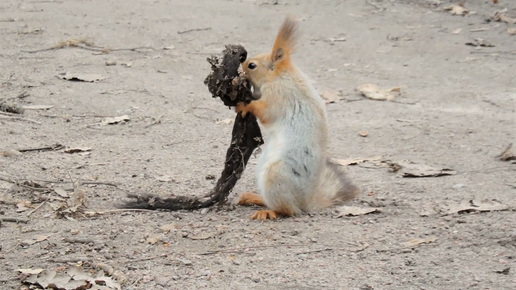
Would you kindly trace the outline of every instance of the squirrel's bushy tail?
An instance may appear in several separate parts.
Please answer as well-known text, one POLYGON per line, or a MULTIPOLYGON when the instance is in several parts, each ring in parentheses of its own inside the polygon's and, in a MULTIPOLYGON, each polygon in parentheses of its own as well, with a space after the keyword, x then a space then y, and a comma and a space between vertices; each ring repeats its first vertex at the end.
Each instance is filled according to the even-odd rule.
POLYGON ((339 167, 338 165, 331 162, 327 158, 323 171, 319 180, 319 184, 312 203, 315 207, 314 210, 318 210, 332 206, 341 204, 356 197, 360 193, 360 189, 355 185, 351 181, 339 167))

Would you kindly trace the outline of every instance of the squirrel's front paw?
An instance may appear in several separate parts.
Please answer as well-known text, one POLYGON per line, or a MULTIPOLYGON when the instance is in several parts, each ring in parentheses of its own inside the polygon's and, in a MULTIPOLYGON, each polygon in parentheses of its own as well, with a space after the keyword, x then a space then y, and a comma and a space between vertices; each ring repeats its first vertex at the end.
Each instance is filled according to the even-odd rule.
POLYGON ((241 113, 242 117, 246 117, 245 116, 247 113, 248 112, 245 107, 246 107, 245 103, 243 102, 239 102, 236 107, 235 110, 237 113, 241 113))

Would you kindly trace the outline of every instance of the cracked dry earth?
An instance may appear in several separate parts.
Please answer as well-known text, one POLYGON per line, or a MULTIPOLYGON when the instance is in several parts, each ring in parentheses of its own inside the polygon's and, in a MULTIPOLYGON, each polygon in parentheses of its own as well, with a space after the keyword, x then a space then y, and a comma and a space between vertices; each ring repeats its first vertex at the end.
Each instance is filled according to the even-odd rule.
MULTIPOLYGON (((124 276, 123 289, 516 289, 516 164, 494 157, 515 140, 516 37, 508 33, 516 24, 488 20, 498 11, 516 18, 516 1, 462 1, 470 13, 462 17, 442 9, 458 2, 421 0, 277 1, 260 0, 130 1, 45 1, 3 0, 0 4, 0 98, 12 98, 19 106, 29 106, 23 115, 2 113, 0 117, 0 150, 36 148, 61 144, 69 148, 92 148, 89 152, 65 153, 65 149, 28 151, 16 156, 0 157, 0 218, 0 289, 25 289, 15 269, 44 269, 62 272, 75 265, 89 272, 99 263, 107 263, 124 276), (261 222, 248 220, 255 208, 233 206, 193 212, 109 212, 126 200, 126 192, 166 195, 202 195, 210 191, 221 171, 232 127, 223 120, 234 118, 234 112, 210 96, 203 82, 210 69, 205 57, 222 51, 225 44, 242 43, 251 55, 269 50, 279 26, 287 12, 300 17, 302 34, 295 61, 314 81, 318 90, 340 91, 342 100, 327 105, 331 143, 328 150, 337 159, 380 157, 395 162, 409 160, 439 168, 454 169, 455 175, 423 178, 405 178, 376 162, 345 166, 348 173, 364 192, 347 206, 381 209, 377 213, 339 217, 339 208, 289 219, 261 222), (82 180, 87 212, 104 212, 94 215, 57 216, 55 206, 74 190, 69 180, 82 180), (391 102, 368 100, 354 90, 367 82, 383 88, 400 87, 402 92, 391 102), (447 214, 446 209, 472 201, 498 207, 486 211, 470 210, 447 214), (25 52, 49 48, 66 40, 87 38, 94 46, 62 48, 31 53, 25 52), (65 73, 102 79, 92 83, 57 78, 65 73), (467 46, 478 37, 495 47, 467 46), (105 124, 106 118, 125 116, 118 124, 105 124), (7 218, 28 219, 28 223, 17 223, 7 218), (44 110, 33 105, 53 106, 44 110), (33 188, 38 185, 58 190, 33 188), (26 90, 25 98, 15 98, 26 90)), ((254 189, 254 156, 229 199, 234 205, 237 193, 254 189)))

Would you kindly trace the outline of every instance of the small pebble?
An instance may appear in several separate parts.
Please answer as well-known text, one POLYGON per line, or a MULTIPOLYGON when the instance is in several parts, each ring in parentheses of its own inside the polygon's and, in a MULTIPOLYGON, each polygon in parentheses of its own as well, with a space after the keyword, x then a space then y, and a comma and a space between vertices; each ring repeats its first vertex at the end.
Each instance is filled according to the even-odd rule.
POLYGON ((14 149, 6 149, 6 150, 2 152, 2 156, 5 157, 10 157, 22 155, 22 153, 14 149))
POLYGON ((114 60, 107 60, 105 63, 106 66, 114 66, 118 63, 114 60))

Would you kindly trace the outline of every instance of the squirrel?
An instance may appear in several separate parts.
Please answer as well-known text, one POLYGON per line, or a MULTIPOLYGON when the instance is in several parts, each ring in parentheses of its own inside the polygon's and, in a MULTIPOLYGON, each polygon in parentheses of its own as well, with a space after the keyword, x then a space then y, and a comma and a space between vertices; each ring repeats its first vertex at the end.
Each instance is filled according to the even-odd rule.
POLYGON ((248 192, 241 195, 237 204, 265 206, 268 210, 257 210, 250 219, 263 220, 294 216, 340 204, 357 196, 360 191, 339 168, 336 164, 331 163, 327 154, 328 134, 325 104, 304 73, 293 64, 291 57, 296 48, 297 22, 288 14, 279 30, 271 52, 258 55, 242 63, 242 70, 253 87, 253 100, 247 104, 239 102, 234 110, 244 117, 248 113, 255 115, 267 138, 262 153, 258 158, 257 173, 257 193, 248 192))

